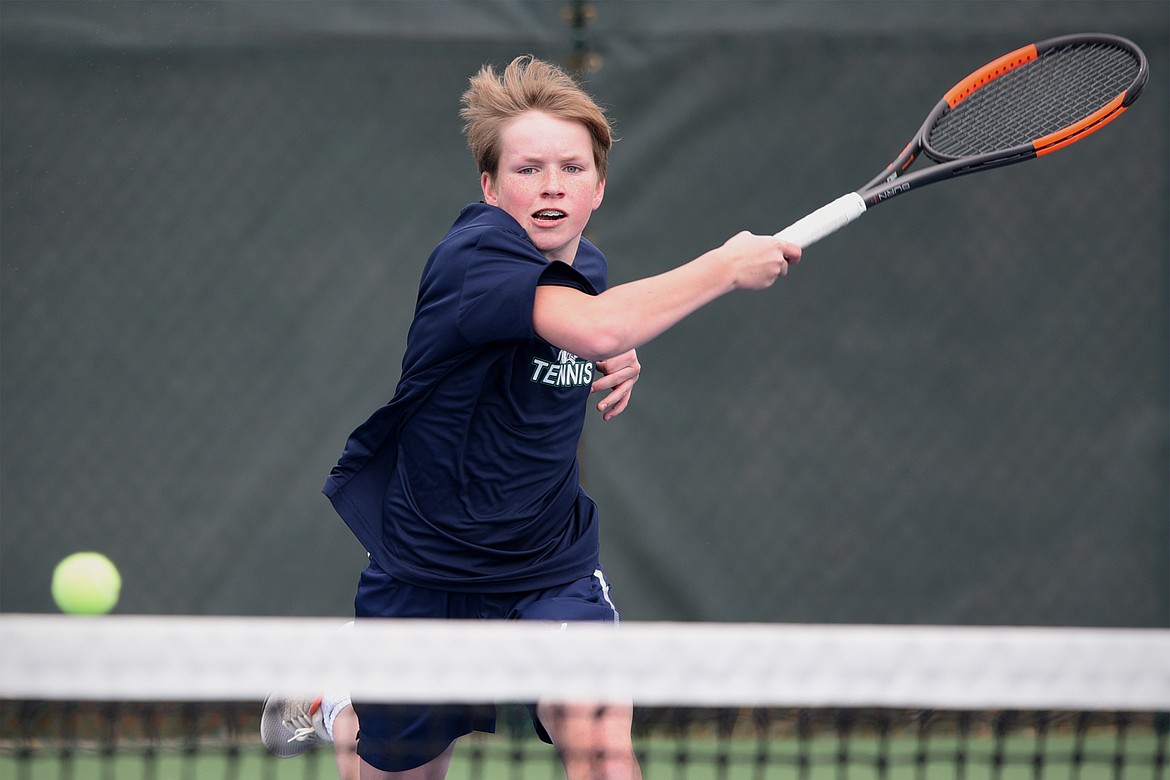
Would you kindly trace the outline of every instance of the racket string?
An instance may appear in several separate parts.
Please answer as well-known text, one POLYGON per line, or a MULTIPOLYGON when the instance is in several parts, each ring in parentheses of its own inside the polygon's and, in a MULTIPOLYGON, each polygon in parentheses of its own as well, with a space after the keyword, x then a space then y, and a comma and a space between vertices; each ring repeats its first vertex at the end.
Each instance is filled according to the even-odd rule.
POLYGON ((1070 127, 1102 108, 1132 85, 1140 69, 1140 62, 1129 50, 1110 44, 1084 43, 1051 50, 990 82, 940 117, 928 134, 924 144, 928 153, 938 161, 992 153, 1028 145, 1034 140, 1070 127))

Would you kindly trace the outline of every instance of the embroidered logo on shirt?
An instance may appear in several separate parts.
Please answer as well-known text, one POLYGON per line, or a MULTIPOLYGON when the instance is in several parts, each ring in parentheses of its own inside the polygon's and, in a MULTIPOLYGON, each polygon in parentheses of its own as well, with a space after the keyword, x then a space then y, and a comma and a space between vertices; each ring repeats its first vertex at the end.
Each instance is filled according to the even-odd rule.
POLYGON ((584 386, 592 384, 594 364, 590 361, 582 361, 577 356, 562 349, 558 354, 556 362, 552 362, 534 357, 532 361, 533 370, 530 376, 531 381, 541 384, 562 387, 584 386))

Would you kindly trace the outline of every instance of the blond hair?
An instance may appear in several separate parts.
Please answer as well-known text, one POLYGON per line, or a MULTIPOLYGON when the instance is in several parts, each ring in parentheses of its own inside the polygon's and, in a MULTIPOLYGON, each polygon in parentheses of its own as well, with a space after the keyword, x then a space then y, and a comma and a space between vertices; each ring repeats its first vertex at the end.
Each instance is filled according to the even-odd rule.
POLYGON ((565 120, 581 122, 591 134, 594 160, 600 180, 605 180, 609 151, 613 142, 611 125, 604 112, 574 79, 559 67, 527 55, 514 59, 499 77, 490 65, 484 65, 470 81, 470 87, 462 96, 461 117, 465 120, 464 131, 480 172, 496 176, 499 161, 502 129, 511 119, 527 111, 537 110, 565 120))

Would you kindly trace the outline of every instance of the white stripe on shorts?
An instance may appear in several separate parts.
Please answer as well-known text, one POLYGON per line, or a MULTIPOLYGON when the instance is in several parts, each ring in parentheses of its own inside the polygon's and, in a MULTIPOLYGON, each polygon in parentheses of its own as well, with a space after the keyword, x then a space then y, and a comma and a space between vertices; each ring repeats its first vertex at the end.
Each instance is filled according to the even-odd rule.
POLYGON ((594 576, 598 581, 601 586, 603 598, 610 607, 614 614, 614 624, 620 623, 620 615, 615 605, 610 597, 610 587, 604 576, 603 572, 599 569, 594 571, 594 576))

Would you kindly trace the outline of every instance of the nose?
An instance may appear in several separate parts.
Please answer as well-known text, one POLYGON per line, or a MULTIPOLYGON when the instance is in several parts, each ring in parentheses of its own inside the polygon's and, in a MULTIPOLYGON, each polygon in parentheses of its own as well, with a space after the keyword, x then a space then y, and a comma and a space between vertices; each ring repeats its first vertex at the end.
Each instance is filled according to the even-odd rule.
POLYGON ((563 194, 563 187, 561 183, 561 179, 560 172, 554 169, 550 169, 546 174, 543 188, 545 196, 557 196, 563 194))

